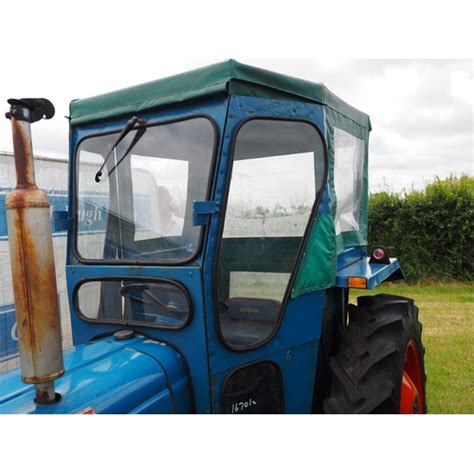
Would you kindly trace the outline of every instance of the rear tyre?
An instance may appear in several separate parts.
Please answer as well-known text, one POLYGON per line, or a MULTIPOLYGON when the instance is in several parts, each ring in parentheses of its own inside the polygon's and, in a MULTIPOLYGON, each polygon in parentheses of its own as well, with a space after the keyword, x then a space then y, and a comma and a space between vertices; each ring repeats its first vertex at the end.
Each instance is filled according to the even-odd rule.
POLYGON ((421 339, 422 326, 418 319, 418 309, 414 304, 413 300, 398 296, 381 294, 376 296, 364 296, 358 298, 358 305, 349 305, 349 325, 339 329, 336 355, 329 360, 332 377, 330 396, 323 402, 323 408, 326 413, 340 414, 369 413, 426 413, 426 397, 425 390, 426 378, 424 366, 424 349, 421 339))

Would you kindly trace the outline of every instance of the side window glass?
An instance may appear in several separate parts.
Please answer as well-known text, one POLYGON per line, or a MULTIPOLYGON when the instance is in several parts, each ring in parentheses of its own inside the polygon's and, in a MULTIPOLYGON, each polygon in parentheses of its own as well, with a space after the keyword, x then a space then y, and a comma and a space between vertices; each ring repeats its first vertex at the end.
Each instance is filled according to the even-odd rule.
POLYGON ((115 322, 125 324, 154 326, 172 329, 178 329, 186 325, 191 315, 191 305, 189 296, 182 286, 170 281, 148 280, 137 280, 104 280, 86 281, 79 286, 76 293, 76 305, 82 317, 90 320, 104 322, 115 322))
POLYGON ((336 234, 348 231, 359 230, 359 219, 362 179, 363 165, 365 146, 365 141, 354 136, 338 128, 334 128, 334 147, 335 151, 334 164, 334 180, 336 199, 337 203, 335 221, 336 234))
POLYGON ((324 173, 324 158, 323 143, 316 129, 308 123, 293 121, 255 119, 244 124, 236 137, 232 175, 228 197, 218 267, 218 278, 219 318, 221 331, 226 343, 236 348, 248 348, 260 343, 271 335, 279 321, 285 295, 317 193, 322 185, 324 173))

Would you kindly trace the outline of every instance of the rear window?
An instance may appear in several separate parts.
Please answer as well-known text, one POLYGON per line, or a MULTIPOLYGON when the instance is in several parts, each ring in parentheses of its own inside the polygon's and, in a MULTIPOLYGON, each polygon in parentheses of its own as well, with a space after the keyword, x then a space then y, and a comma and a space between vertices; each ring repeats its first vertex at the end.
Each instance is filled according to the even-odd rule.
POLYGON ((338 128, 334 128, 334 148, 335 152, 334 163, 334 182, 336 198, 336 211, 335 222, 336 234, 349 231, 359 230, 359 219, 362 185, 363 168, 365 147, 365 141, 354 136, 349 133, 338 128))

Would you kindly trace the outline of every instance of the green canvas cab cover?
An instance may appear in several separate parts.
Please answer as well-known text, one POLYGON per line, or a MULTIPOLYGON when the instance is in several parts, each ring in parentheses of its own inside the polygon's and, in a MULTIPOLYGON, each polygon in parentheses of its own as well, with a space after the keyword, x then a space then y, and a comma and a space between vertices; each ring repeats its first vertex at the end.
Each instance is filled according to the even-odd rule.
POLYGON ((310 238, 307 247, 315 249, 313 253, 320 267, 324 269, 316 280, 308 275, 314 275, 314 262, 302 265, 297 280, 302 282, 295 290, 295 295, 307 292, 305 288, 331 287, 335 283, 336 256, 347 248, 367 245, 368 169, 368 140, 371 127, 369 116, 343 101, 322 84, 296 78, 240 63, 233 59, 176 75, 90 98, 74 100, 70 105, 70 122, 72 126, 124 116, 175 104, 218 96, 240 95, 282 100, 311 102, 323 105, 325 113, 325 137, 327 145, 329 170, 328 183, 331 199, 331 219, 318 219, 320 228, 313 228, 311 235, 318 239, 317 243, 310 238), (308 267, 313 266, 313 274, 308 267))
POLYGON ((234 60, 229 60, 173 76, 89 98, 73 100, 70 105, 70 119, 72 125, 104 119, 152 109, 163 106, 218 94, 231 94, 260 96, 264 94, 270 98, 285 98, 295 100, 304 100, 323 104, 370 131, 370 121, 368 116, 344 102, 322 84, 296 78, 240 63, 234 60))

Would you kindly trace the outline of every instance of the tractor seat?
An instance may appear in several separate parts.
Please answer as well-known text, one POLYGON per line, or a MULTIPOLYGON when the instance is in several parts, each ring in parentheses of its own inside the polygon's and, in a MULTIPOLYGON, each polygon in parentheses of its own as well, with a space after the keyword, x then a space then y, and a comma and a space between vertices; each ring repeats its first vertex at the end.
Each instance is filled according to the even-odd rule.
POLYGON ((226 341, 233 345, 240 346, 252 345, 266 338, 273 330, 279 316, 281 305, 279 301, 270 299, 248 298, 236 297, 225 301, 221 301, 220 319, 222 332, 226 341))

